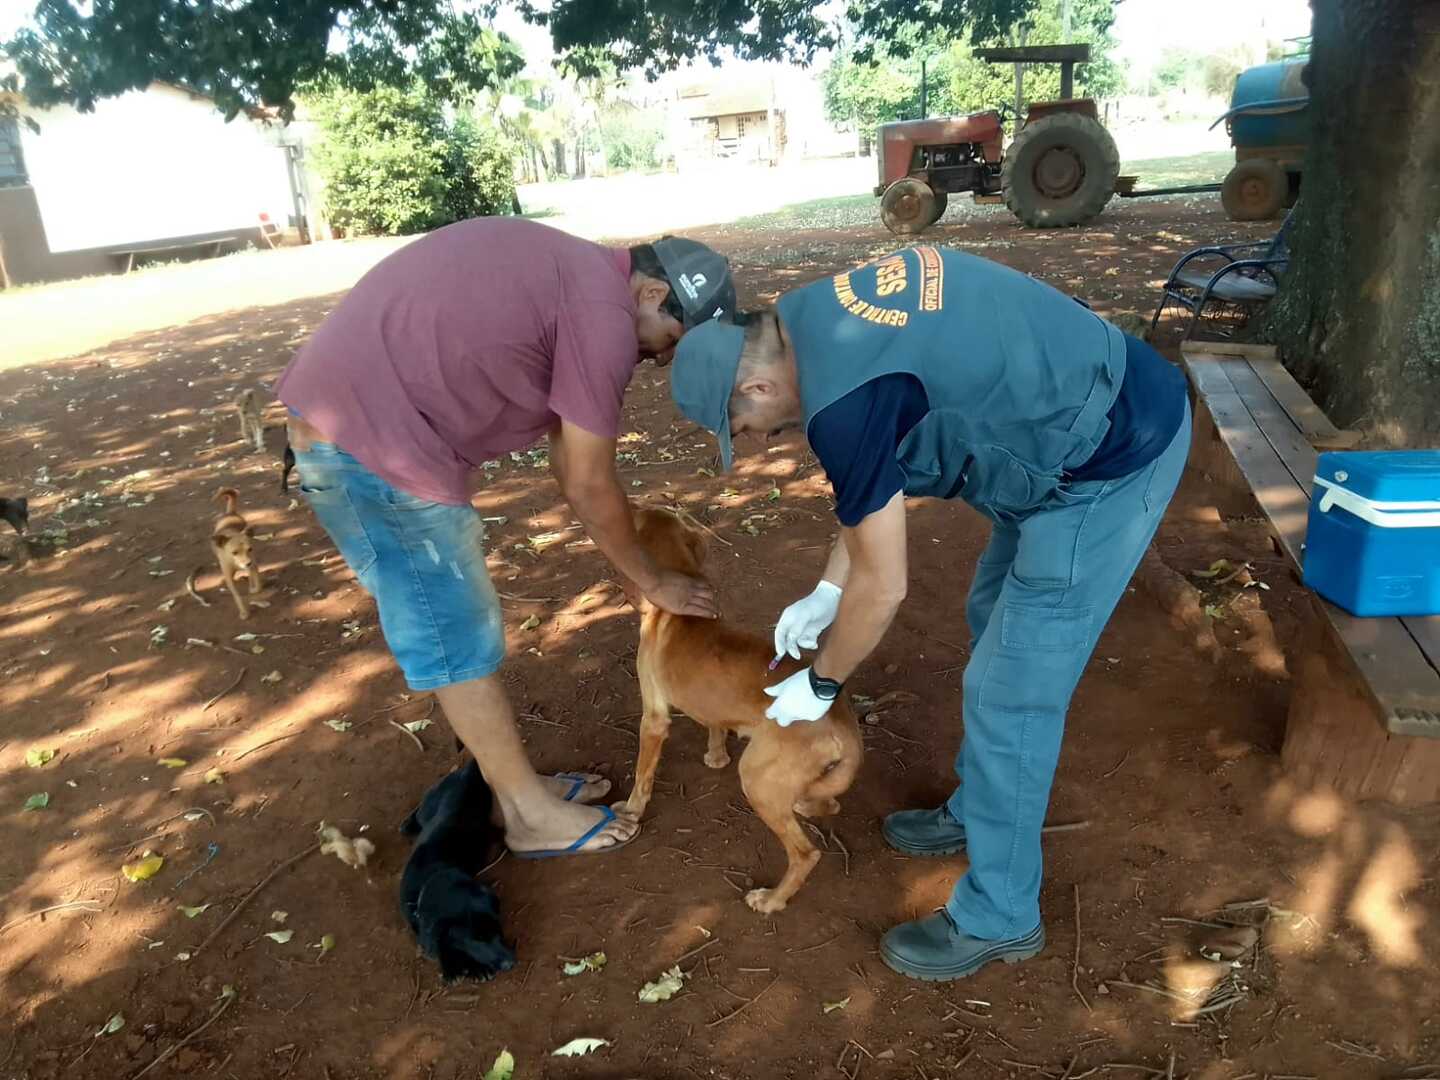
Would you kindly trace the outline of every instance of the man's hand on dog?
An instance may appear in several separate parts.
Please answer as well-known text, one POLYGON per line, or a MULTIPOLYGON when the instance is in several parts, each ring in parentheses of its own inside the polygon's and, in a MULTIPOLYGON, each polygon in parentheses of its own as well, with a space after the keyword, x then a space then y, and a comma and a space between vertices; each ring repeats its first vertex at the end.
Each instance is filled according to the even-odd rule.
POLYGON ((645 597, 658 607, 672 614, 710 618, 718 618, 719 612, 714 588, 707 582, 675 571, 660 570, 655 584, 645 591, 645 597))
POLYGON ((767 718, 774 720, 783 728, 797 721, 813 722, 824 716, 833 703, 833 699, 823 699, 816 695, 812 687, 809 667, 792 675, 776 685, 765 687, 764 692, 776 701, 765 710, 767 718))

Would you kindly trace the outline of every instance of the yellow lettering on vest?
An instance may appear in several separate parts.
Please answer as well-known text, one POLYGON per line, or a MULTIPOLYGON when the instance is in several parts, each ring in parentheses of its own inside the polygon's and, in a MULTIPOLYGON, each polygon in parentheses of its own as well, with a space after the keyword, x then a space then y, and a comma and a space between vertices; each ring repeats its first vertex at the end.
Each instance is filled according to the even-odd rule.
POLYGON ((920 310, 924 312, 937 312, 943 309, 943 262, 937 250, 929 246, 915 248, 920 264, 921 278, 920 293, 920 310))
POLYGON ((904 290, 907 285, 907 268, 903 256, 894 255, 876 264, 876 292, 878 296, 888 296, 904 290))

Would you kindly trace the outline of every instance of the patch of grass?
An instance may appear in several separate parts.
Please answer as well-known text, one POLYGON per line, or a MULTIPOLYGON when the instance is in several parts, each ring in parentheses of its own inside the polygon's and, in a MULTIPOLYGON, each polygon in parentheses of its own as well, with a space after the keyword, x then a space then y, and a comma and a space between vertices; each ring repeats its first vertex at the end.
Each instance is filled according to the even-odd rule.
POLYGON ((1220 182, 1235 163, 1233 150, 1207 152, 1193 155, 1143 159, 1123 162, 1120 174, 1138 176, 1137 189, 1145 189, 1220 182))
POLYGON ((879 199, 867 193, 854 195, 819 199, 791 204, 767 213, 740 218, 731 223, 733 228, 756 231, 783 230, 798 230, 849 226, 879 222, 879 199))

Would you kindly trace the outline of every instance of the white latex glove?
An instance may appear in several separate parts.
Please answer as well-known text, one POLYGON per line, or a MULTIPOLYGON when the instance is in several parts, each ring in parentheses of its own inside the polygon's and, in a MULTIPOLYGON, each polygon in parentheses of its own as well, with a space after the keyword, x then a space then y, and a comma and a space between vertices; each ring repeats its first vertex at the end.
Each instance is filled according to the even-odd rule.
POLYGON ((766 717, 775 721, 783 728, 797 721, 813 722, 824 716, 834 701, 817 697, 810 686, 810 668, 806 667, 778 684, 764 688, 764 692, 776 700, 766 711, 766 717))
POLYGON ((780 656, 787 654, 796 659, 802 658, 800 650, 817 648, 819 635, 835 620, 842 593, 841 588, 826 580, 821 580, 811 594, 791 604, 783 611, 774 633, 775 655, 780 656))

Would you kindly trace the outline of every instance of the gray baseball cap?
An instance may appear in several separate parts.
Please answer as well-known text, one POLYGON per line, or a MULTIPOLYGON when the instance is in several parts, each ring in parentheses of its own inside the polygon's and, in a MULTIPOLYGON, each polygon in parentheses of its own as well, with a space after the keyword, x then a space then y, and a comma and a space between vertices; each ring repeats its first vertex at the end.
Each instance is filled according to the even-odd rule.
POLYGON ((681 414, 718 436, 723 469, 728 471, 732 466, 733 452, 728 405, 735 385, 745 336, 743 327, 716 318, 687 331, 678 343, 671 368, 670 381, 672 397, 681 414))
POLYGON ((651 245, 671 285, 672 290, 684 313, 683 326, 688 330, 712 319, 731 320, 736 312, 736 296, 728 259, 702 243, 682 237, 666 236, 651 245))

